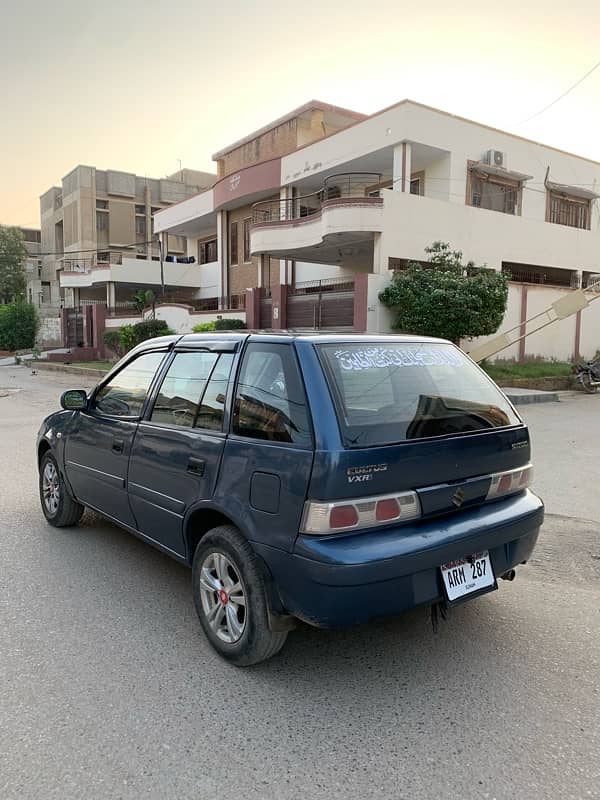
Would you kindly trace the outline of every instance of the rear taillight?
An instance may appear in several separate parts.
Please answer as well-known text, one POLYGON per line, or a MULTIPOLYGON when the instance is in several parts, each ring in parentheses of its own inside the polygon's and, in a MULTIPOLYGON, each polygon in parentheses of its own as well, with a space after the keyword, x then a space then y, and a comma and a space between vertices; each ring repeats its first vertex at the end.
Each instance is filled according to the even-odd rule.
POLYGON ((492 474, 490 487, 486 496, 486 500, 493 499, 524 490, 531 484, 533 476, 533 469, 530 463, 524 467, 500 473, 492 474))
POLYGON ((401 493, 334 502, 306 501, 301 524, 301 532, 309 534, 324 534, 379 526, 397 522, 401 523, 411 521, 421 516, 420 504, 416 492, 409 491, 401 493))

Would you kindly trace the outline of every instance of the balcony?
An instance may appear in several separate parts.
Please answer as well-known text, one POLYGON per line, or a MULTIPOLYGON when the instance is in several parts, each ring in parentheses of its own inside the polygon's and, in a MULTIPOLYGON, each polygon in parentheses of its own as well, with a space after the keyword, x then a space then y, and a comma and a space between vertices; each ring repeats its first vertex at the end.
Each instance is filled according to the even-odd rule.
MULTIPOLYGON (((153 287, 161 286, 161 266, 158 260, 134 258, 129 257, 124 253, 110 253, 109 260, 101 261, 100 257, 92 259, 63 259, 62 269, 59 273, 61 288, 81 288, 97 286, 111 282, 118 284, 153 287)), ((214 283, 214 275, 218 273, 218 264, 179 263, 165 261, 163 265, 164 284, 168 286, 197 289, 214 283)))
POLYGON ((337 264, 360 267, 372 262, 374 233, 382 231, 382 215, 383 201, 379 196, 382 176, 377 173, 346 173, 328 177, 317 192, 289 199, 265 201, 254 203, 251 232, 251 250, 253 254, 265 254, 275 257, 316 263, 337 264))

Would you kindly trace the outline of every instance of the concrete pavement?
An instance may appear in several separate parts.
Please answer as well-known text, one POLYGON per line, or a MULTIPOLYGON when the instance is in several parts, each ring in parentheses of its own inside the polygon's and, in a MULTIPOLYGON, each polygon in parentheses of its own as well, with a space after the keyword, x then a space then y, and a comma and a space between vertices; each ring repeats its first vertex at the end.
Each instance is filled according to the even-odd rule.
POLYGON ((58 531, 47 526, 38 507, 33 443, 40 420, 57 406, 60 391, 74 385, 69 375, 31 375, 27 368, 0 368, 0 389, 10 389, 0 400, 0 462, 4 484, 0 500, 0 796, 3 800, 92 798, 164 798, 199 800, 206 798, 413 800, 437 798, 558 799, 600 798, 600 501, 594 489, 600 431, 600 396, 520 409, 533 429, 537 487, 551 511, 532 564, 519 569, 516 581, 470 604, 455 609, 435 637, 425 610, 348 631, 331 633, 303 627, 291 634, 281 656, 248 671, 229 667, 216 656, 203 637, 191 602, 188 570, 96 516, 87 514, 80 528, 58 531))

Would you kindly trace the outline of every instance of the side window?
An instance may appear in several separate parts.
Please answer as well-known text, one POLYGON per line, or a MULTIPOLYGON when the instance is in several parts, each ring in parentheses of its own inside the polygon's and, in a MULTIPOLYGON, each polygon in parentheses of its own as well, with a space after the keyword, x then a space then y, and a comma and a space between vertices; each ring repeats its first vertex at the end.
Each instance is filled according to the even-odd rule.
POLYGON ((186 353, 177 353, 166 374, 153 407, 150 419, 153 422, 188 427, 192 427, 195 421, 199 402, 208 380, 219 356, 215 353, 199 352, 190 352, 186 353))
POLYGON ((114 416, 139 416, 146 398, 149 387, 156 372, 166 353, 159 352, 141 355, 125 367, 96 393, 94 401, 94 408, 101 413, 114 416))
POLYGON ((213 371, 202 398, 198 412, 195 427, 211 430, 222 431, 226 396, 234 355, 229 353, 221 355, 213 371))
POLYGON ((237 386, 234 407, 233 432, 251 438, 270 441, 291 443, 310 447, 311 440, 305 396, 291 345, 252 343, 246 349, 237 386))

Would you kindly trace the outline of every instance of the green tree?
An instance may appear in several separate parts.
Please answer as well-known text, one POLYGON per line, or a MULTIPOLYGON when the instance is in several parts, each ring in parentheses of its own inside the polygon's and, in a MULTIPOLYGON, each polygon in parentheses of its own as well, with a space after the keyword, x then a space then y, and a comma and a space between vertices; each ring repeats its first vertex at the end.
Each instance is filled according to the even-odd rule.
POLYGON ((155 319, 155 310, 156 296, 152 290, 145 290, 139 289, 133 296, 133 301, 137 311, 142 315, 146 307, 152 307, 152 319, 155 319))
POLYGON ((492 334, 497 331, 504 317, 508 296, 508 276, 487 267, 476 267, 472 261, 463 264, 463 252, 451 250, 448 243, 436 242, 425 249, 428 264, 410 262, 406 270, 394 274, 391 285, 379 294, 380 301, 394 312, 395 317, 392 327, 403 332, 445 338, 457 343, 460 339, 492 334))
POLYGON ((10 303, 24 298, 26 287, 26 279, 24 265, 28 254, 25 245, 23 235, 19 228, 0 226, 0 303, 10 303))

